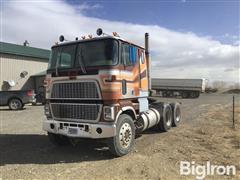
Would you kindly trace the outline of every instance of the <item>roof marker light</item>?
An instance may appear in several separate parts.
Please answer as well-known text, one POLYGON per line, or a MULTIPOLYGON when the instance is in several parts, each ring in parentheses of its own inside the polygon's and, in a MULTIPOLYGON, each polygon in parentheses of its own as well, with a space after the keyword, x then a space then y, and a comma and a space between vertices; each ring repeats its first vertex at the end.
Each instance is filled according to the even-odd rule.
POLYGON ((64 37, 63 35, 60 35, 59 40, 61 42, 63 42, 65 38, 64 37))
POLYGON ((113 32, 113 34, 112 32, 113 36, 118 37, 120 37, 117 32, 113 32))
POLYGON ((97 35, 100 36, 103 34, 103 30, 100 28, 98 28, 96 32, 97 35))

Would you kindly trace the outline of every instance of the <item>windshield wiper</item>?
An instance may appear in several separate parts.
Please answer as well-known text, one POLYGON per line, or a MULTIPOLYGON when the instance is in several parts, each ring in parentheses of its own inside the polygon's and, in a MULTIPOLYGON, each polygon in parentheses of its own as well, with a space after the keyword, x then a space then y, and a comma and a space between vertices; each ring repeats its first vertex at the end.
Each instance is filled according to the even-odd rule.
POLYGON ((84 56, 82 54, 82 50, 81 48, 79 54, 78 58, 78 62, 80 66, 82 72, 85 74, 87 73, 86 70, 86 69, 83 62, 84 56))

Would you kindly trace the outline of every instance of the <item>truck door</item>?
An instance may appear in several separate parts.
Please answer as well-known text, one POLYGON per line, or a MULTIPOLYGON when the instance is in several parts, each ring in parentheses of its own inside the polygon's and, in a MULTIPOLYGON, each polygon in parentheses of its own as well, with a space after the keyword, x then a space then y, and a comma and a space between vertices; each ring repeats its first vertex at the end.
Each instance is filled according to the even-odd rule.
POLYGON ((139 70, 137 60, 137 48, 134 46, 127 43, 123 43, 122 46, 122 62, 124 66, 124 70, 121 71, 122 86, 122 90, 124 98, 135 97, 133 96, 138 96, 139 92, 138 78, 139 70))
POLYGON ((139 85, 140 91, 144 91, 142 92, 148 91, 148 86, 147 71, 147 66, 146 62, 147 63, 145 58, 145 54, 144 50, 139 48, 138 50, 138 54, 139 70, 139 85))

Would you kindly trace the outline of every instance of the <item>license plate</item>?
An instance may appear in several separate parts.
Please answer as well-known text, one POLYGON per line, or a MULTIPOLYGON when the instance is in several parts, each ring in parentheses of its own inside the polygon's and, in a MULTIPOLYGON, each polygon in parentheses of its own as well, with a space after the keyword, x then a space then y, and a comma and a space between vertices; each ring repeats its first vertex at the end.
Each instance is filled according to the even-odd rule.
POLYGON ((78 133, 78 129, 76 128, 68 128, 68 134, 75 135, 78 133))

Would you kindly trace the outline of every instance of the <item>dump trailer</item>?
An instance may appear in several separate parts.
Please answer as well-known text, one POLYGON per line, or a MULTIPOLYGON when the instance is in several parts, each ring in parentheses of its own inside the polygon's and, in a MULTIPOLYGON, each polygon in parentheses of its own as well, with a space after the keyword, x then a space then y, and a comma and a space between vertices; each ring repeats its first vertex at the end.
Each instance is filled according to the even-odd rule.
POLYGON ((164 97, 174 97, 179 96, 183 98, 198 98, 200 94, 201 93, 205 91, 206 81, 206 79, 168 79, 152 78, 152 89, 156 91, 156 94, 161 96, 164 97))
POLYGON ((59 37, 60 42, 53 46, 45 81, 46 93, 46 103, 44 107, 46 119, 43 122, 43 129, 48 132, 48 136, 51 142, 57 145, 76 144, 80 138, 85 138, 100 139, 106 143, 113 154, 117 156, 122 156, 129 153, 133 147, 136 134, 144 131, 152 127, 156 126, 159 131, 167 131, 173 126, 177 126, 181 120, 181 115, 180 106, 178 102, 168 103, 153 101, 149 99, 150 85, 150 75, 149 70, 150 65, 148 45, 148 33, 145 34, 145 48, 120 38, 118 34, 114 32, 112 36, 104 34, 101 28, 97 32, 98 37, 94 37, 90 35, 87 37, 83 36, 80 40, 77 38, 73 41, 66 41, 63 35, 59 37))

